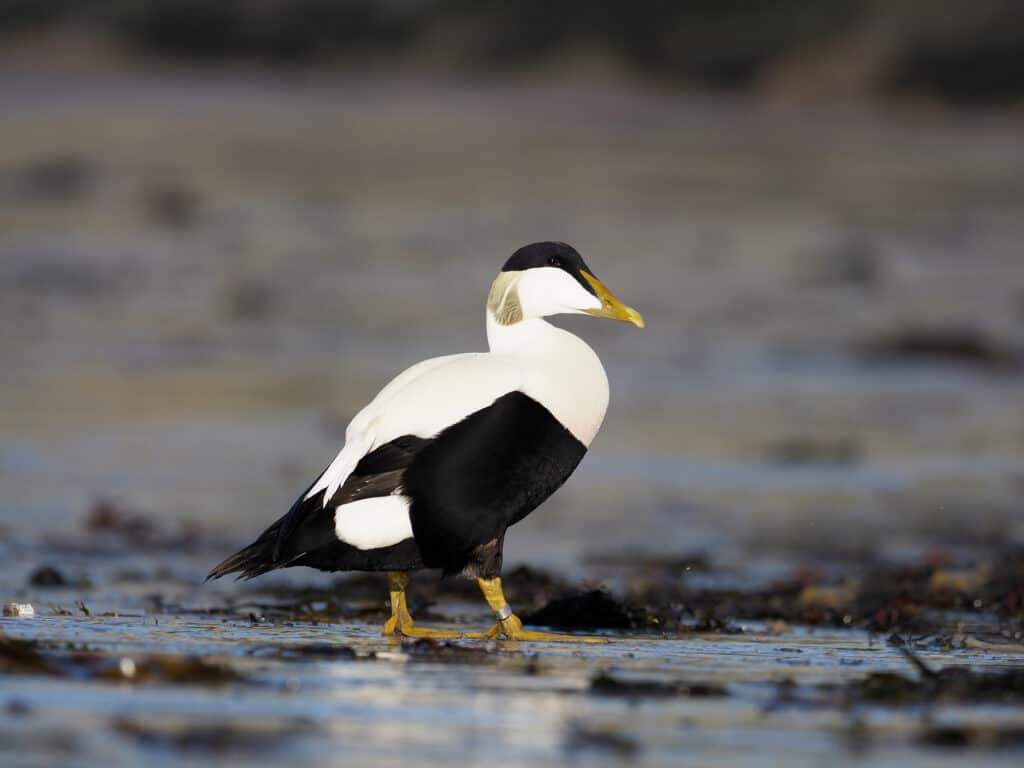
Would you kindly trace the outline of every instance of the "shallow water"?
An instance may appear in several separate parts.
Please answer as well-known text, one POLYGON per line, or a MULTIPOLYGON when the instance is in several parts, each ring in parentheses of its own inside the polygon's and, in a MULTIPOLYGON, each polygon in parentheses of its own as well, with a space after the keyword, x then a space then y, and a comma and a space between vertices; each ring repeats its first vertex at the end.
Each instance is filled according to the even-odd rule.
MULTIPOLYGON (((987 765, 1016 765, 1024 751, 1024 714, 1019 687, 979 698, 928 692, 907 701, 898 689, 869 696, 860 689, 876 673, 895 673, 908 682, 924 678, 887 636, 854 629, 804 628, 777 621, 730 621, 726 631, 632 632, 601 630, 607 644, 401 641, 380 636, 386 585, 330 579, 299 569, 248 583, 200 581, 215 552, 214 544, 132 553, 128 543, 101 533, 77 533, 58 543, 7 542, 0 591, 35 608, 35 617, 0 619, 0 638, 34 640, 53 674, 15 669, 2 677, 0 754, 7 765, 139 764, 240 765, 415 764, 608 765, 820 765, 951 764, 962 759, 964 739, 987 765), (38 563, 54 563, 68 585, 48 587, 27 584, 38 563)), ((1019 623, 1016 638, 1006 632, 1014 623, 976 612, 951 612, 939 623, 965 640, 943 641, 943 631, 911 640, 916 658, 934 672, 956 666, 983 673, 1024 668, 1019 623)), ((414 579, 411 606, 423 624, 470 632, 488 627, 489 617, 478 596, 443 593, 424 602, 422 590, 437 578, 423 573, 414 579)), ((773 583, 781 570, 751 563, 740 574, 708 570, 689 578, 706 585, 773 583)), ((8 657, 0 647, 0 670, 8 657)), ((601 572, 593 563, 583 573, 601 572)))
MULTIPOLYGON (((187 756, 190 764, 333 764, 342 759, 376 765, 469 763, 558 764, 579 760, 588 764, 761 765, 769 752, 772 762, 799 765, 887 764, 932 765, 957 760, 957 750, 917 749, 915 742, 931 725, 1024 728, 1024 711, 1019 707, 944 705, 905 708, 817 704, 816 685, 838 685, 877 670, 910 672, 898 652, 855 631, 763 633, 749 626, 743 635, 677 638, 613 635, 607 645, 491 643, 485 655, 463 659, 419 654, 415 647, 383 639, 371 625, 265 625, 184 615, 166 617, 42 618, 3 621, 3 631, 132 660, 152 652, 198 655, 241 672, 245 681, 221 686, 94 682, 18 676, 6 678, 3 697, 31 714, 4 718, 3 743, 9 757, 32 743, 29 764, 51 765, 73 757, 77 764, 125 764, 187 756), (591 680, 604 671, 624 680, 682 681, 724 687, 723 695, 619 696, 589 692, 591 680), (289 655, 289 648, 312 643, 343 645, 355 651, 354 659, 328 660, 289 655)), ((967 664, 980 670, 1020 663, 1020 656, 968 653, 922 653, 932 665, 967 664)), ((986 752, 986 765, 1019 764, 1020 745, 1015 750, 986 752)), ((479 649, 480 641, 460 641, 460 647, 479 649)))

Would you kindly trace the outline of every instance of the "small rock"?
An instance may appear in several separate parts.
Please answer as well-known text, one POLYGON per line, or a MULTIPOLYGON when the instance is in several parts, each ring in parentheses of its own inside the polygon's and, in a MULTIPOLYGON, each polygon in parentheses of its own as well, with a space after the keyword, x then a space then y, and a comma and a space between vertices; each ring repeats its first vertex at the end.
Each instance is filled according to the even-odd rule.
POLYGON ((608 727, 592 726, 577 722, 571 724, 564 747, 567 753, 575 754, 583 750, 595 750, 608 753, 622 760, 631 760, 642 748, 639 742, 630 735, 608 727))
POLYGON ((607 628, 612 629, 628 629, 632 627, 632 623, 624 605, 604 590, 592 590, 554 600, 535 612, 523 618, 525 624, 562 628, 581 629, 607 628))
POLYGON ((8 716, 15 717, 24 717, 32 714, 32 708, 30 704, 22 699, 9 699, 5 707, 5 711, 8 716))
POLYGON ((265 318, 273 312, 275 300, 273 286, 268 283, 249 279, 245 279, 233 284, 226 290, 223 302, 230 317, 241 320, 256 320, 265 318))
POLYGON ((12 603, 4 604, 3 611, 3 615, 11 617, 35 617, 34 607, 30 604, 12 603))
POLYGON ((66 586, 68 582, 64 576, 56 567, 45 565, 36 569, 31 575, 29 579, 29 583, 34 586, 50 587, 61 586, 66 586))
POLYGON ((139 538, 152 534, 152 523, 140 514, 129 510, 122 506, 108 499, 97 499, 88 511, 85 523, 85 527, 91 532, 108 532, 124 534, 139 538))
POLYGON ((168 183, 157 186, 147 192, 147 210, 150 220, 154 223, 170 229, 184 229, 192 225, 197 217, 199 206, 199 199, 195 191, 188 187, 174 183, 168 183))
POLYGON ((16 191, 26 199, 59 202, 69 202, 84 197, 95 184, 97 173, 91 163, 81 157, 65 155, 55 155, 41 158, 20 169, 14 178, 16 191))

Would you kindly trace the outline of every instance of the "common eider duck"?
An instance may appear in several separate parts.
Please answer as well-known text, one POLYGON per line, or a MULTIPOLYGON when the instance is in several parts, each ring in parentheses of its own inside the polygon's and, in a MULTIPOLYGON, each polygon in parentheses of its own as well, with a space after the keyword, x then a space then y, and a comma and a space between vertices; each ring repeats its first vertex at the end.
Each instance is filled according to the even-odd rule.
POLYGON ((555 492, 577 467, 602 424, 609 400, 608 378, 598 356, 582 339, 544 319, 555 314, 585 314, 645 325, 639 312, 621 303, 594 274, 574 248, 559 242, 539 242, 518 249, 506 262, 490 288, 485 315, 489 352, 450 355, 422 361, 397 376, 349 422, 342 450, 282 516, 249 545, 213 568, 208 579, 234 573, 245 580, 284 567, 307 566, 326 571, 384 571, 388 573, 391 613, 383 634, 435 638, 466 636, 546 641, 583 639, 576 636, 526 630, 504 598, 500 578, 505 533, 555 492), (498 622, 486 633, 462 633, 414 625, 404 597, 410 571, 434 569, 475 579, 498 622))

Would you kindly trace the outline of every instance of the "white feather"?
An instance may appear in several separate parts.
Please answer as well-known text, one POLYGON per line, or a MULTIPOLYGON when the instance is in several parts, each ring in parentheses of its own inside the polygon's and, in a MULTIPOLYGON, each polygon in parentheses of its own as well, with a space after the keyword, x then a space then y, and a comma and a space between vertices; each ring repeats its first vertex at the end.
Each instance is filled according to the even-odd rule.
POLYGON ((409 501, 407 497, 396 495, 363 499, 340 506, 335 511, 335 532, 338 539, 362 550, 391 546, 413 536, 409 512, 409 501))
POLYGON ((429 438, 472 413, 485 407, 502 395, 517 388, 522 376, 514 366, 495 364, 487 353, 469 353, 431 359, 417 364, 397 376, 361 411, 355 416, 346 429, 346 444, 333 462, 306 494, 307 499, 324 490, 324 506, 353 471, 361 458, 375 448, 405 434, 429 438))

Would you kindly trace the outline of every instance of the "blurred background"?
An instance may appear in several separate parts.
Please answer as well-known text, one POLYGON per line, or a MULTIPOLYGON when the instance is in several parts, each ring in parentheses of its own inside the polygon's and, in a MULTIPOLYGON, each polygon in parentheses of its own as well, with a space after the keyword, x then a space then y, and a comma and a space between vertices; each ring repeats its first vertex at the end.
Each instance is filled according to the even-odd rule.
POLYGON ((76 531, 114 504, 155 525, 196 531, 227 546, 244 544, 281 513, 340 447, 347 420, 396 372, 425 357, 484 348, 483 305, 491 279, 515 247, 544 238, 570 241, 621 299, 645 312, 647 330, 577 318, 557 321, 591 341, 609 370, 613 398, 605 427, 573 482, 510 535, 507 561, 566 567, 607 551, 704 552, 715 558, 887 555, 1024 540, 1024 9, 1016 0, 794 0, 601 3, 441 0, 3 1, 0 12, 0 535, 11 541, 76 531))

